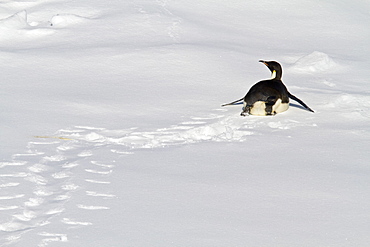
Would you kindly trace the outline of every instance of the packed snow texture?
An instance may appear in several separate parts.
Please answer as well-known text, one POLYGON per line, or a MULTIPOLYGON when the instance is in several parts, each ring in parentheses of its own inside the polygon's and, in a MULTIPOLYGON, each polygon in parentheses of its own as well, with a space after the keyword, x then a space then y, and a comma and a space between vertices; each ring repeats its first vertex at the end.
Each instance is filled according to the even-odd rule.
POLYGON ((282 1, 275 3, 268 1, 177 1, 163 0, 123 1, 90 1, 41 0, 37 1, 1 1, 0 20, 1 85, 0 188, 0 246, 213 246, 367 246, 370 242, 370 151, 370 92, 368 75, 370 7, 367 1, 282 1), (290 92, 300 98, 316 112, 310 113, 293 100, 288 111, 272 117, 240 116, 241 106, 220 107, 225 103, 241 98, 256 81, 269 78, 270 72, 258 59, 279 61, 283 67, 283 80, 290 92))

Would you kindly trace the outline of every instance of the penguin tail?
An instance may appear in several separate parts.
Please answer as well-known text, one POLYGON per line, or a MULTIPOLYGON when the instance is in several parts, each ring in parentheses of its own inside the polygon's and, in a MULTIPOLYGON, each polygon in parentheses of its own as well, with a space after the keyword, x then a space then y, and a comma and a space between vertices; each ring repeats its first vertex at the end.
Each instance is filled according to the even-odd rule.
POLYGON ((288 92, 288 94, 289 98, 290 98, 296 101, 303 106, 303 107, 312 112, 314 112, 311 108, 307 106, 304 102, 295 96, 288 92))
POLYGON ((221 105, 223 107, 224 106, 233 105, 239 102, 244 100, 244 98, 241 98, 241 99, 234 101, 233 102, 221 105))

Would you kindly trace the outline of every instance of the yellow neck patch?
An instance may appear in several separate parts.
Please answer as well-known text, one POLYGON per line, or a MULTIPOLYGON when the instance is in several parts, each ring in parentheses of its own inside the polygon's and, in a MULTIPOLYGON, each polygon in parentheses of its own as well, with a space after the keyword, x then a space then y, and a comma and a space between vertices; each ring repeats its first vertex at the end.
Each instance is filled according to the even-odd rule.
POLYGON ((273 70, 272 74, 271 75, 271 79, 275 79, 276 77, 276 70, 273 70))

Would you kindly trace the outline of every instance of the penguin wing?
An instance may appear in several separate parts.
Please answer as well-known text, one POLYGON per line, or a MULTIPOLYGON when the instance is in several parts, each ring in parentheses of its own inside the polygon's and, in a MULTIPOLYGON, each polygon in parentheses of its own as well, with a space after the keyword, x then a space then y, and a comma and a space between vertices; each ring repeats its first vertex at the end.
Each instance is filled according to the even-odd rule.
POLYGON ((288 92, 289 97, 294 100, 301 104, 303 107, 312 112, 314 112, 311 108, 307 106, 304 102, 295 96, 288 92))

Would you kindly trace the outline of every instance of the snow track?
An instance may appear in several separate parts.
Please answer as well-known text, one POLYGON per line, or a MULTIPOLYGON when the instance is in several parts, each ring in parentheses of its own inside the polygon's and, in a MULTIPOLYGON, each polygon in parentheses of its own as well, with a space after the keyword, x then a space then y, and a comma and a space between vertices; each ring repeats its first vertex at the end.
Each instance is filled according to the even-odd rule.
MULTIPOLYGON (((0 163, 0 212, 8 214, 7 221, 0 224, 0 230, 6 233, 1 240, 5 243, 15 243, 32 240, 39 246, 45 246, 54 241, 67 242, 71 229, 93 226, 98 213, 103 216, 109 212, 110 206, 116 204, 111 200, 120 200, 116 195, 110 179, 117 165, 124 165, 126 156, 134 154, 139 150, 160 148, 205 142, 247 142, 251 135, 265 135, 267 130, 272 135, 280 135, 289 130, 298 129, 317 128, 314 115, 299 108, 292 107, 287 113, 271 117, 240 117, 238 113, 240 107, 235 107, 239 109, 232 116, 225 108, 217 109, 213 113, 203 117, 193 117, 176 125, 149 131, 141 131, 137 128, 133 128, 113 130, 88 126, 75 126, 74 128, 62 129, 50 136, 36 136, 33 141, 28 143, 26 152, 13 155, 12 160, 0 163), (76 209, 80 211, 79 218, 74 217, 76 209), (290 112, 296 112, 297 116, 287 117, 290 112)), ((348 95, 338 95, 336 105, 343 101, 360 102, 356 98, 348 95)), ((368 118, 364 114, 359 120, 368 118)), ((334 107, 329 104, 325 108, 334 107)), ((360 108, 365 107, 361 103, 360 108)))
MULTIPOLYGON (((68 210, 86 210, 100 211, 109 209, 105 200, 114 199, 115 195, 109 191, 109 177, 115 166, 111 164, 107 165, 95 160, 93 150, 86 151, 85 148, 92 149, 97 145, 90 145, 86 142, 74 140, 69 141, 63 140, 38 139, 29 143, 27 153, 13 155, 13 161, 1 163, 2 190, 0 200, 1 210, 9 214, 8 222, 2 222, 0 230, 6 233, 2 240, 8 243, 21 241, 21 235, 32 235, 33 241, 39 241, 37 246, 44 246, 51 241, 68 241, 68 236, 62 230, 61 225, 69 226, 88 226, 94 224, 87 218, 78 219, 68 217, 68 210), (58 232, 52 232, 48 230, 55 222, 59 222, 58 232), (91 204, 86 204, 85 197, 92 197, 87 201, 91 204), (14 193, 15 190, 23 191, 23 194, 14 193), (103 201, 91 198, 103 198, 103 201)), ((74 134, 78 133, 82 130, 78 128, 74 134)), ((100 154, 98 158, 103 158, 100 154)))
POLYGON ((68 228, 73 227, 87 227, 93 225, 96 214, 106 214, 110 208, 111 200, 118 200, 115 194, 110 187, 110 177, 114 172, 117 161, 124 162, 124 157, 135 153, 136 149, 159 148, 177 145, 191 144, 205 141, 224 142, 241 142, 247 140, 248 136, 258 134, 258 127, 284 130, 301 126, 315 127, 314 123, 306 123, 290 120, 279 120, 275 118, 266 118, 252 117, 247 121, 239 116, 226 116, 222 114, 211 114, 207 117, 194 117, 190 120, 167 128, 163 128, 152 131, 140 131, 135 128, 120 130, 111 130, 86 126, 76 126, 75 128, 59 130, 52 136, 37 137, 34 141, 28 143, 27 152, 13 155, 12 161, 0 163, 1 184, 0 209, 9 215, 7 222, 0 223, 0 230, 6 233, 1 239, 7 243, 23 241, 22 234, 27 239, 32 238, 34 242, 38 238, 38 246, 44 246, 53 241, 68 241, 68 228), (81 218, 70 218, 68 213, 72 210, 90 211, 86 214, 81 213, 81 218), (56 224, 58 231, 53 231, 56 224), (18 191, 24 192, 19 195, 18 191))

